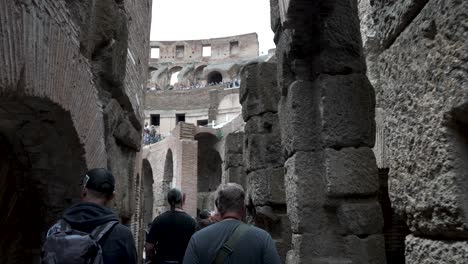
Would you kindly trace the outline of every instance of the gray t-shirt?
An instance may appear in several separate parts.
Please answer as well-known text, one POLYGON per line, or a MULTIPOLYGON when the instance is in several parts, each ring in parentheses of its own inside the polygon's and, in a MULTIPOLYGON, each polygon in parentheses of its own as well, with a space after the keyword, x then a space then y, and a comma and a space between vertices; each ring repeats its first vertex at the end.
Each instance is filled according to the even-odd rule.
MULTIPOLYGON (((195 233, 192 237, 185 253, 184 264, 211 264, 220 248, 225 244, 238 225, 240 221, 228 219, 209 226, 195 233)), ((252 226, 238 241, 231 255, 226 258, 224 263, 231 264, 280 264, 280 259, 273 240, 267 232, 261 229, 252 226)))

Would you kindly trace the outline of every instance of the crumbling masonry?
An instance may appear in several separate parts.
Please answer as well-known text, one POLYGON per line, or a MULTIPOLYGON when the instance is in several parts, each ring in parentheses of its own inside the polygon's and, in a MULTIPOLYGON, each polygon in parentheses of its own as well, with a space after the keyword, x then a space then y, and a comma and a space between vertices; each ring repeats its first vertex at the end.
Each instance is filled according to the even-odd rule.
POLYGON ((137 241, 141 241, 140 216, 136 207, 140 205, 140 195, 137 191, 140 184, 140 156, 143 115, 142 111, 144 87, 147 77, 151 1, 113 1, 109 0, 83 1, 46 0, 42 1, 20 0, 16 1, 0 0, 0 133, 0 227, 3 231, 0 240, 1 263, 39 263, 41 245, 48 227, 59 218, 63 210, 79 198, 81 181, 87 169, 98 167, 108 167, 116 177, 116 198, 112 206, 124 224, 131 226, 137 241))

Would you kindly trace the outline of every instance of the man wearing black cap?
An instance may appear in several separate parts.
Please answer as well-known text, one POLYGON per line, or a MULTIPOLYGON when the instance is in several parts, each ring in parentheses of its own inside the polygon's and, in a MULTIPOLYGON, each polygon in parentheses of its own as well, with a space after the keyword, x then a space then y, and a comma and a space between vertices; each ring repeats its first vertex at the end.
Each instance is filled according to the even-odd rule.
MULTIPOLYGON (((87 233, 92 233, 97 227, 106 225, 106 223, 119 221, 118 217, 109 209, 105 207, 114 197, 115 179, 111 172, 102 168, 98 168, 88 171, 83 180, 83 187, 81 195, 81 202, 66 210, 62 218, 72 229, 87 233)), ((104 264, 133 264, 137 263, 137 257, 135 243, 130 229, 122 224, 116 223, 110 230, 106 232, 98 242, 102 250, 102 257, 104 264)), ((56 231, 61 225, 56 224, 48 231, 48 236, 56 231)))

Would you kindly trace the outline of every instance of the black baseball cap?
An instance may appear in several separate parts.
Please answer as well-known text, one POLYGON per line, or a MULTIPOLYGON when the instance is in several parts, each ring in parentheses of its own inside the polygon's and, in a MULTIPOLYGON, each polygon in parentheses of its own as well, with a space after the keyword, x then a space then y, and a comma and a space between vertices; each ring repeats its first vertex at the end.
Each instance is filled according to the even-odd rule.
POLYGON ((101 193, 108 194, 113 194, 115 187, 115 178, 109 170, 102 168, 96 168, 88 171, 84 177, 83 182, 83 186, 87 188, 101 193))

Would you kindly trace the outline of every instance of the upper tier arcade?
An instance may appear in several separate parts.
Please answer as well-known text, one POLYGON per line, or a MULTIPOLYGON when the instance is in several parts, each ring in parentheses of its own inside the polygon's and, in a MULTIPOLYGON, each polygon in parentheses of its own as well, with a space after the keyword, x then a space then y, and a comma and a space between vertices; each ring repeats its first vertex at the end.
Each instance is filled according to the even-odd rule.
POLYGON ((241 35, 219 38, 195 40, 165 41, 151 41, 152 55, 149 65, 167 62, 172 63, 182 63, 203 62, 207 62, 225 60, 232 60, 254 58, 259 55, 259 46, 257 33, 250 33, 241 35))

